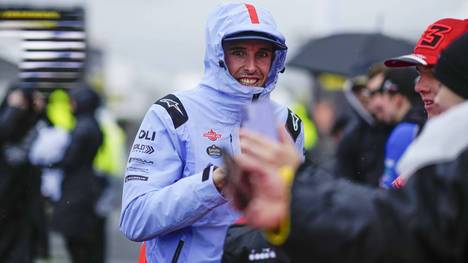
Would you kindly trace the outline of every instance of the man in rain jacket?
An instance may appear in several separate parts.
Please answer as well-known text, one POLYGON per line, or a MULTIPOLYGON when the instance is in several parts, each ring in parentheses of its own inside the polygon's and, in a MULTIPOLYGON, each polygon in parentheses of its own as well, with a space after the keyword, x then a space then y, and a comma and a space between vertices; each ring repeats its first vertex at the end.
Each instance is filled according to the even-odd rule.
MULTIPOLYGON (((146 261, 151 262, 219 262, 222 255, 223 243, 227 229, 239 216, 230 206, 227 199, 222 195, 223 177, 222 160, 222 148, 234 154, 239 152, 238 132, 243 108, 258 99, 269 99, 270 92, 274 89, 279 73, 283 71, 287 50, 284 37, 277 29, 271 14, 264 9, 249 4, 231 3, 219 6, 209 17, 206 30, 205 74, 199 85, 193 89, 168 95, 154 103, 145 115, 130 152, 124 183, 120 229, 130 240, 146 242, 146 261)), ((285 124, 298 150, 303 151, 303 134, 300 119, 287 108, 273 103, 273 112, 278 122, 285 124)))

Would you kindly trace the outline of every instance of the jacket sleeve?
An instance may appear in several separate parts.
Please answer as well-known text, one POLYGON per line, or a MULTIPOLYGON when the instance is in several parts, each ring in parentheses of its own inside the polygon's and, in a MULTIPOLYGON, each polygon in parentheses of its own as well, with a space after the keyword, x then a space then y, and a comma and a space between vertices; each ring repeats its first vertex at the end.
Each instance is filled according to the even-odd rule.
POLYGON ((397 164, 401 157, 404 153, 415 137, 418 131, 418 127, 416 124, 408 123, 402 123, 395 127, 388 139, 386 144, 385 153, 384 173, 381 179, 380 183, 382 187, 387 189, 392 187, 392 183, 398 176, 396 169, 397 164))
POLYGON ((310 166, 302 167, 297 175, 292 189, 291 218, 291 231, 286 246, 291 255, 306 256, 320 262, 435 262, 453 259, 462 251, 465 243, 456 241, 466 240, 467 232, 464 226, 467 219, 466 212, 468 178, 466 174, 466 151, 463 162, 457 162, 444 166, 429 166, 419 171, 417 175, 413 176, 404 189, 387 191, 360 186, 341 179, 335 179, 310 166))
MULTIPOLYGON (((217 190, 211 177, 212 169, 207 168, 203 171, 193 174, 184 174, 186 147, 177 134, 170 117, 164 109, 157 105, 153 105, 145 116, 136 137, 130 153, 124 181, 122 209, 120 221, 120 230, 130 239, 136 241, 144 241, 182 228, 191 225, 213 209, 227 202, 217 190)), ((178 128, 183 130, 185 125, 178 128)))

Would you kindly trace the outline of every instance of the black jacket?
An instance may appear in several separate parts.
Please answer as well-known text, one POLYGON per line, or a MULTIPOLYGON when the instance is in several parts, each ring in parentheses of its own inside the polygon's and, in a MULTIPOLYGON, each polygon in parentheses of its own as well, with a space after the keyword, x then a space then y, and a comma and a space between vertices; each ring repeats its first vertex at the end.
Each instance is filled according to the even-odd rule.
POLYGON ((99 104, 98 99, 92 90, 81 88, 78 90, 72 90, 70 95, 76 106, 75 114, 76 118, 76 127, 71 131, 70 143, 65 152, 63 159, 58 165, 64 172, 64 178, 62 184, 62 195, 55 208, 53 218, 53 227, 66 236, 86 237, 90 233, 94 232, 98 226, 99 220, 94 211, 94 207, 101 190, 99 180, 96 176, 93 167, 93 161, 99 148, 103 141, 103 137, 96 119, 94 113, 99 104))
POLYGON ((403 189, 386 191, 357 185, 346 180, 336 179, 309 165, 303 165, 299 170, 292 189, 291 220, 291 233, 286 244, 286 251, 291 257, 292 262, 363 262, 468 262, 468 147, 454 159, 441 163, 427 166, 417 172, 403 189))
POLYGON ((36 256, 44 257, 48 255, 47 227, 43 201, 40 191, 41 180, 39 168, 31 164, 28 159, 29 148, 35 137, 35 124, 39 115, 34 112, 13 107, 7 105, 6 100, 7 95, 0 109, 0 226, 0 261, 5 262, 23 263, 32 262, 36 256))
POLYGON ((424 126, 427 120, 427 115, 422 105, 417 104, 413 106, 410 109, 404 116, 400 122, 408 122, 417 124, 419 128, 418 133, 419 134, 424 126))
POLYGON ((289 259, 282 248, 270 244, 264 237, 261 230, 255 229, 243 224, 233 224, 228 229, 224 245, 224 251, 221 263, 246 263, 250 262, 267 263, 290 263, 289 259))
POLYGON ((335 174, 340 177, 346 178, 355 182, 376 187, 379 185, 379 180, 384 171, 385 145, 387 139, 391 132, 393 127, 378 123, 372 124, 368 123, 360 117, 356 117, 355 121, 345 130, 343 137, 337 147, 336 158, 336 166, 335 174))

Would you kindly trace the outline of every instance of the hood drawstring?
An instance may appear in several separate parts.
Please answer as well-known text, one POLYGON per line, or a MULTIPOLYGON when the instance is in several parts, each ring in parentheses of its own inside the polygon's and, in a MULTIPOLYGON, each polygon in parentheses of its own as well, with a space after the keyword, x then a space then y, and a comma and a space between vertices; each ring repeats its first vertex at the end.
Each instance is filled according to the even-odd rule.
POLYGON ((252 98, 252 102, 253 102, 257 101, 260 96, 260 93, 256 93, 258 94, 254 94, 252 98))
POLYGON ((226 69, 226 68, 225 64, 223 60, 219 60, 219 62, 218 62, 220 67, 226 69))

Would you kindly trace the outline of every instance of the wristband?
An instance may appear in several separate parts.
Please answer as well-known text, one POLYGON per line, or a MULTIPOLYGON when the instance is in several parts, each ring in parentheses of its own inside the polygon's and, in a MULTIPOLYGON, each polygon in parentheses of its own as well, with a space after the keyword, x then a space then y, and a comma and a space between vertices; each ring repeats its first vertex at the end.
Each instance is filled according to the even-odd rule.
MULTIPOLYGON (((290 231, 290 215, 288 214, 285 219, 281 223, 278 229, 266 231, 265 232, 266 237, 269 242, 276 246, 281 245, 285 242, 289 235, 290 231)), ((288 200, 290 195, 290 188, 294 179, 295 174, 293 169, 289 166, 284 166, 279 169, 279 175, 284 181, 286 185, 284 186, 287 188, 288 200)))

